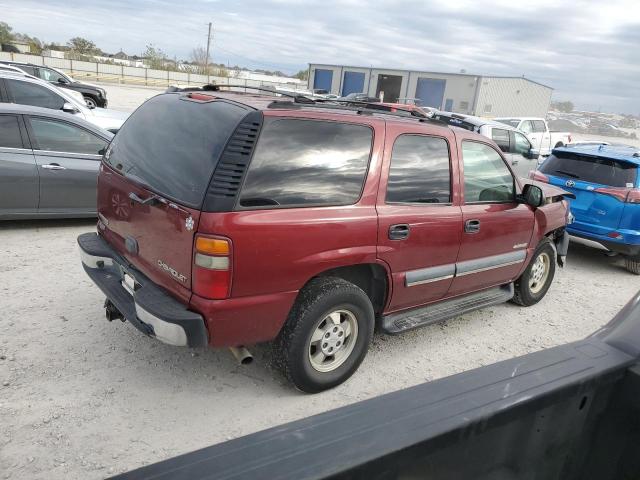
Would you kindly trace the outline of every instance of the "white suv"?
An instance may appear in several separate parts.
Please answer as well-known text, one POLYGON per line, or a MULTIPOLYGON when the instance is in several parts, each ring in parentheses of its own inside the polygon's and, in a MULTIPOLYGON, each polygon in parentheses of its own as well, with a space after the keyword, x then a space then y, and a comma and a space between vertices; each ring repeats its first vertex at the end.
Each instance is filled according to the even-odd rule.
POLYGON ((77 99, 75 95, 51 85, 49 83, 24 73, 7 71, 0 71, 0 102, 28 105, 64 111, 81 117, 93 124, 113 133, 117 132, 129 115, 128 113, 109 109, 89 109, 84 102, 77 99))

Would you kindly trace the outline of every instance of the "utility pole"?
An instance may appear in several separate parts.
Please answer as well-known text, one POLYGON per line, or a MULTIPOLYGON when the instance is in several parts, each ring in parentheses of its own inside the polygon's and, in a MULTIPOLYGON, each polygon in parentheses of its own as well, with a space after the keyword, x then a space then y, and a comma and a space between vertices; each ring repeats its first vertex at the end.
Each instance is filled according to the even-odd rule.
POLYGON ((209 22, 208 27, 208 32, 207 47, 206 51, 205 68, 205 74, 207 74, 208 76, 209 70, 208 72, 209 58, 210 44, 211 38, 211 34, 212 24, 213 23, 209 22))

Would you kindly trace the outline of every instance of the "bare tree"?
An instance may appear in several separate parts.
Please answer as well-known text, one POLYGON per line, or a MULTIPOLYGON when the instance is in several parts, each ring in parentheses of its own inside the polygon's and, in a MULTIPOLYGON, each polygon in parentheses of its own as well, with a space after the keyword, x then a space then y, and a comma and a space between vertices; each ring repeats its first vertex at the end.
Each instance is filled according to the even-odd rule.
POLYGON ((211 74, 211 65, 209 65, 209 72, 205 71, 208 69, 204 66, 207 65, 206 51, 202 46, 192 49, 191 58, 192 62, 197 65, 197 72, 195 73, 202 74, 211 74))

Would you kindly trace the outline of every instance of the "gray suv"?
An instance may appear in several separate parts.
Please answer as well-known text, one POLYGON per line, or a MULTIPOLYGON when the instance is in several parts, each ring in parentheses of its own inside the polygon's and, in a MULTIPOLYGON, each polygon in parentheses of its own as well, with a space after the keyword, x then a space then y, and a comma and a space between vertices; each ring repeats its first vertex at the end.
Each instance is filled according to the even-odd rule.
POLYGON ((0 220, 15 219, 67 217, 90 217, 96 215, 96 197, 97 175, 102 155, 113 137, 111 133, 96 126, 76 116, 50 109, 10 104, 0 104, 0 220))

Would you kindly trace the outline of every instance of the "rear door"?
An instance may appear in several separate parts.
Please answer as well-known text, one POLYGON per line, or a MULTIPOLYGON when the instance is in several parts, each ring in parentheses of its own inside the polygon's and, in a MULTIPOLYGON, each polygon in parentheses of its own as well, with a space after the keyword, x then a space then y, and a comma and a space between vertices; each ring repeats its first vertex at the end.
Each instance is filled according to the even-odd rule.
POLYGON ((33 153, 30 147, 22 119, 20 115, 8 115, 0 115, 0 216, 15 214, 33 214, 37 212, 38 202, 38 173, 33 153))
POLYGON ((56 213, 83 214, 96 212, 96 196, 97 176, 101 158, 108 144, 107 140, 77 125, 57 119, 33 116, 25 116, 32 143, 40 180, 39 187, 40 200, 38 210, 41 214, 56 213))
POLYGON ((455 158, 455 139, 449 128, 436 135, 427 135, 418 127, 403 125, 401 130, 387 126, 384 160, 377 203, 378 219, 378 257, 389 265, 392 275, 392 298, 389 307, 391 311, 404 309, 434 301, 445 296, 453 279, 462 230, 462 213, 453 192, 457 191, 457 162, 452 162, 451 157, 455 158))
POLYGON ((237 125, 248 112, 248 108, 200 94, 167 94, 153 97, 135 111, 114 138, 106 154, 99 178, 98 195, 98 210, 100 217, 106 224, 103 234, 128 260, 153 280, 184 300, 189 301, 191 285, 193 237, 198 225, 202 203, 212 175, 224 147, 237 125))
POLYGON ((570 228, 605 235, 618 228, 623 212, 625 204, 612 196, 599 193, 595 190, 602 187, 627 188, 633 188, 637 181, 637 166, 627 162, 601 157, 557 150, 544 162, 540 169, 549 179, 549 183, 560 187, 574 194, 576 198, 571 200, 570 207, 575 219, 570 228))
POLYGON ((462 239, 456 267, 456 276, 449 291, 451 295, 462 294, 510 282, 517 277, 527 256, 527 250, 532 235, 534 222, 534 212, 529 206, 515 202, 516 186, 515 179, 500 155, 491 145, 474 140, 462 140, 459 145, 459 149, 462 153, 463 167, 462 177, 464 202, 462 206, 463 224, 462 239))

